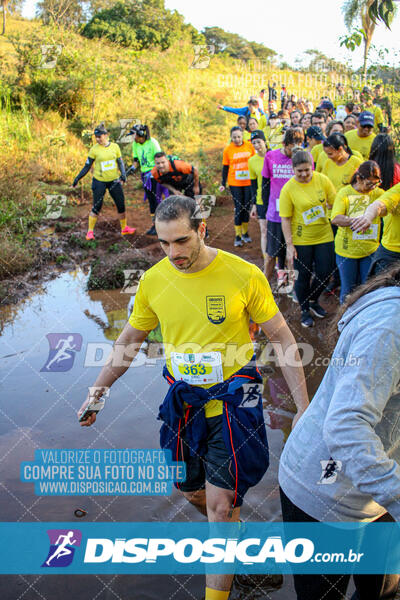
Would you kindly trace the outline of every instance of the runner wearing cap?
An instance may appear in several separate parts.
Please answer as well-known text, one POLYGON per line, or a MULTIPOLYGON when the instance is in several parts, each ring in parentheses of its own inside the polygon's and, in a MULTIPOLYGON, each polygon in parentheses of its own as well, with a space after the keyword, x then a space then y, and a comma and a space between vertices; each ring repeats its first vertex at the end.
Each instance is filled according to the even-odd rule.
POLYGON ((385 193, 378 187, 381 183, 379 166, 373 161, 366 161, 360 165, 352 177, 348 185, 343 186, 336 196, 332 210, 332 225, 339 227, 335 239, 336 262, 340 273, 341 286, 340 295, 340 304, 344 302, 347 295, 358 285, 365 283, 371 264, 373 253, 378 249, 381 223, 379 217, 375 218, 369 230, 363 233, 352 232, 352 225, 355 218, 363 215, 367 207, 385 193))
POLYGON ((301 308, 301 325, 305 327, 311 327, 315 324, 310 312, 319 318, 325 317, 327 313, 318 303, 319 297, 329 280, 334 268, 334 253, 333 232, 327 214, 327 210, 332 207, 335 196, 335 189, 332 183, 325 175, 313 171, 313 163, 311 155, 306 150, 296 150, 292 157, 294 176, 283 187, 280 195, 279 208, 279 213, 282 219, 282 230, 286 241, 288 266, 298 271, 298 277, 295 283, 295 292, 301 308))
POLYGON ((322 110, 327 111, 328 117, 333 118, 334 108, 334 104, 329 100, 326 99, 321 102, 317 108, 317 112, 318 111, 322 110))
POLYGON ((268 201, 268 189, 265 180, 263 180, 262 172, 264 164, 264 158, 267 152, 266 139, 262 130, 257 130, 251 133, 251 142, 256 152, 248 161, 251 184, 252 200, 252 208, 250 214, 250 218, 258 218, 260 229, 260 236, 261 250, 264 261, 264 273, 265 275, 266 261, 267 229, 266 216, 268 201))
POLYGON ((152 224, 151 228, 145 233, 148 235, 156 235, 154 224, 154 216, 157 205, 162 199, 162 196, 168 197, 169 190, 157 182, 154 194, 152 191, 151 176, 151 172, 155 165, 154 157, 156 153, 161 151, 160 145, 156 139, 150 136, 150 131, 148 125, 135 125, 130 132, 135 135, 132 147, 133 164, 127 171, 127 175, 140 167, 141 171, 141 177, 144 190, 144 200, 148 200, 152 224))
POLYGON ((118 144, 109 141, 108 132, 104 126, 100 124, 94 131, 94 135, 97 143, 90 149, 87 160, 83 168, 74 180, 72 186, 76 187, 80 179, 86 175, 94 163, 94 170, 92 182, 93 204, 89 217, 88 230, 86 236, 86 240, 94 240, 94 228, 99 214, 101 210, 105 193, 107 188, 117 208, 120 221, 122 235, 133 234, 137 229, 127 226, 124 194, 121 181, 126 182, 126 174, 124 164, 118 144))
MULTIPOLYGON (((290 350, 291 361, 283 361, 282 372, 297 408, 292 429, 308 406, 307 390, 299 353, 293 336, 274 301, 269 284, 258 267, 232 254, 204 245, 205 225, 196 215, 198 208, 192 198, 170 196, 157 206, 155 223, 159 240, 166 257, 144 273, 141 278, 131 316, 94 384, 99 396, 128 370, 134 380, 129 364, 150 332, 160 323, 167 361, 163 373, 169 388, 158 415, 163 423, 160 433, 161 448, 173 449, 174 460, 186 462, 186 480, 175 484, 189 502, 211 522, 238 522, 244 497, 249 488, 257 484, 268 469, 268 446, 263 415, 262 379, 252 358, 254 350, 249 333, 249 319, 259 324, 265 335, 284 356, 290 350)), ((232 574, 213 574, 212 564, 207 570, 205 600, 227 600, 232 581, 232 574)), ((80 423, 85 427, 92 425, 97 417, 93 413, 80 423)), ((80 418, 88 405, 87 399, 77 413, 80 418)))
POLYGON ((345 136, 351 149, 360 152, 364 160, 368 160, 372 142, 375 137, 375 133, 373 133, 374 121, 374 116, 371 112, 365 111, 358 116, 358 125, 356 130, 346 131, 345 136))
POLYGON ((381 109, 379 105, 373 103, 373 94, 372 89, 366 86, 363 89, 361 96, 363 111, 366 111, 372 113, 374 117, 374 133, 378 133, 382 131, 384 122, 383 114, 381 109))
POLYGON ((255 154, 254 146, 249 142, 243 141, 243 134, 241 129, 236 126, 231 129, 231 143, 224 149, 223 156, 222 180, 219 190, 221 192, 225 190, 226 183, 228 183, 234 203, 235 211, 234 215, 235 235, 234 247, 239 247, 252 241, 248 233, 248 226, 251 203, 251 186, 248 162, 249 158, 255 154))
POLYGON ((280 196, 283 186, 292 178, 294 174, 292 166, 292 151, 295 146, 301 146, 304 140, 301 128, 289 128, 285 133, 283 143, 283 148, 274 150, 267 153, 265 157, 262 173, 263 181, 268 185, 263 185, 267 190, 267 236, 265 273, 269 281, 271 281, 277 261, 278 261, 278 287, 284 282, 285 278, 284 270, 285 266, 286 250, 285 239, 282 231, 281 218, 279 214, 280 196))

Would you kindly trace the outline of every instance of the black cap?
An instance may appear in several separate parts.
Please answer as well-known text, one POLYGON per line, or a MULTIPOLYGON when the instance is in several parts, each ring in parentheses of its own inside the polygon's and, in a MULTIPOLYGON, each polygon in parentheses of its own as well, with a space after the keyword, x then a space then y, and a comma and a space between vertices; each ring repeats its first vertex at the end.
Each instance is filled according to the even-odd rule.
POLYGON ((306 137, 313 138, 319 141, 325 141, 325 137, 322 130, 319 126, 311 126, 307 129, 306 133, 306 137))
POLYGON ((94 135, 97 136, 104 134, 107 134, 108 132, 104 125, 100 125, 96 127, 94 131, 94 135))
POLYGON ((273 112, 269 114, 269 119, 278 118, 278 117, 277 113, 273 112))
POLYGON ((141 137, 146 137, 146 130, 142 124, 137 124, 132 127, 133 128, 129 131, 129 135, 137 134, 138 135, 141 137))
POLYGON ((264 141, 266 141, 265 135, 263 131, 261 130, 256 130, 252 132, 251 133, 250 140, 253 141, 256 139, 261 139, 264 141))
POLYGON ((331 110, 335 109, 334 108, 334 106, 332 102, 328 100, 323 100, 318 107, 318 109, 331 110))

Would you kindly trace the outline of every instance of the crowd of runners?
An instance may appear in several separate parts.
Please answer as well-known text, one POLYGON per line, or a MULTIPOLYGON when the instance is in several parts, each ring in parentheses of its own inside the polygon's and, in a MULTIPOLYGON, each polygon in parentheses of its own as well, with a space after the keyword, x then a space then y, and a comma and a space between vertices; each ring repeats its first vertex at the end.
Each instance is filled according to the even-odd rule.
MULTIPOLYGON (((197 167, 162 152, 146 126, 135 126, 132 171, 139 168, 154 224, 148 234, 155 233, 166 256, 141 276, 131 317, 116 341, 112 353, 94 383, 95 397, 88 397, 77 414, 85 427, 96 422, 96 402, 127 370, 150 331, 160 324, 165 353, 164 377, 169 387, 159 413, 161 447, 172 451, 174 460, 186 462, 186 480, 175 485, 210 522, 238 522, 245 493, 265 476, 269 463, 268 443, 263 416, 263 387, 249 331, 249 320, 257 324, 283 358, 290 351, 291 360, 279 364, 297 410, 280 462, 279 479, 283 521, 400 521, 399 381, 400 255, 400 174, 390 133, 391 111, 382 89, 364 89, 351 100, 338 104, 325 97, 316 105, 281 91, 279 112, 277 85, 268 87, 268 111, 264 111, 267 89, 240 108, 218 107, 238 116, 231 129, 231 141, 223 152, 220 192, 228 187, 232 197, 234 216, 233 248, 252 242, 248 230, 249 218, 258 218, 264 271, 239 256, 205 245, 206 226, 196 199, 202 190, 197 167), (269 281, 275 284, 280 285, 294 272, 296 289, 292 299, 300 305, 302 326, 313 326, 313 317, 324 318, 327 313, 318 301, 322 293, 340 287, 340 306, 335 323, 340 336, 320 388, 309 405, 306 382, 296 341, 276 303, 269 281)), ((73 184, 87 173, 94 161, 93 208, 89 218, 89 240, 107 187, 121 217, 121 234, 133 234, 126 223, 121 182, 127 177, 117 144, 110 143, 104 127, 95 131, 97 143, 90 151, 87 163, 73 184)), ((349 575, 294 575, 297 600, 342 600, 347 590, 349 575)), ((395 599, 400 575, 355 575, 357 600, 395 599)), ((206 574, 205 600, 228 600, 234 575, 216 574, 206 574)), ((337 89, 340 99, 345 90, 337 89)))

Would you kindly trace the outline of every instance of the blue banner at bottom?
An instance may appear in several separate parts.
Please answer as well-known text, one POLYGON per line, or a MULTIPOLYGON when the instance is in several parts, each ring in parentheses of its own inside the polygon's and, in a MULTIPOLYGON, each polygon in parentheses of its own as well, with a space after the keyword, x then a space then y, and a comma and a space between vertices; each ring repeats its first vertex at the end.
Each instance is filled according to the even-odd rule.
POLYGON ((400 573, 400 532, 398 523, 284 523, 278 522, 238 523, 173 523, 169 522, 133 523, 92 523, 80 524, 67 522, 29 523, 0 523, 1 555, 0 574, 156 574, 233 573, 354 574, 400 573))

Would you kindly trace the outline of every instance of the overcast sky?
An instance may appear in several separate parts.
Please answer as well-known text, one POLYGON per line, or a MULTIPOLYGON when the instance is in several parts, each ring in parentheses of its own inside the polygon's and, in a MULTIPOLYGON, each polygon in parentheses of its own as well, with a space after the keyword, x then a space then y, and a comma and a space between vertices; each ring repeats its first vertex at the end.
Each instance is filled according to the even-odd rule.
MULTIPOLYGON (((192 23, 199 31, 207 26, 218 26, 228 31, 239 34, 249 40, 262 43, 283 55, 284 59, 292 65, 297 55, 307 49, 316 48, 329 56, 343 60, 351 56, 350 52, 340 49, 338 40, 346 31, 344 26, 340 0, 289 0, 285 2, 268 0, 253 0, 247 4, 240 0, 165 0, 166 8, 178 10, 185 18, 186 22, 192 23)), ((400 52, 400 10, 392 26, 392 31, 388 31, 382 24, 378 26, 372 42, 377 46, 389 48, 400 52)), ((35 15, 35 0, 26 0, 23 14, 29 18, 35 15)), ((354 66, 358 67, 363 59, 361 49, 354 53, 354 66)))

